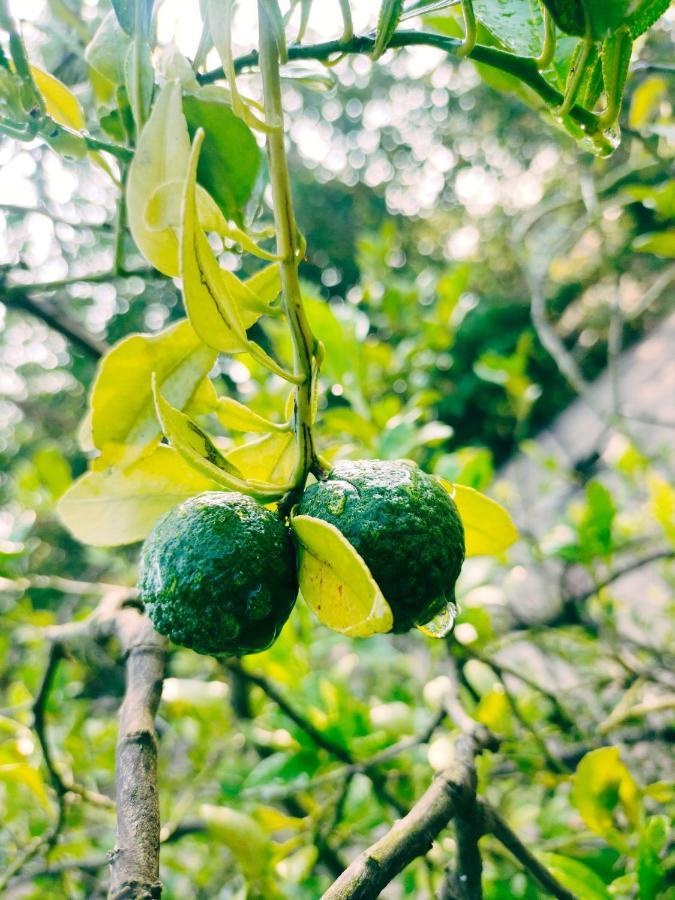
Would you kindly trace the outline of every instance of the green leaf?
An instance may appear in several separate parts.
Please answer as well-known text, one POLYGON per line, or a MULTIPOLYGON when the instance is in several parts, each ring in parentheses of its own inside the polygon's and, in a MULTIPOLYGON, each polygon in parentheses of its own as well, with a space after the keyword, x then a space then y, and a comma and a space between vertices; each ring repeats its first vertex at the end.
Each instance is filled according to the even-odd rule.
POLYGON ((586 487, 586 504, 578 528, 578 539, 580 547, 588 550, 589 555, 606 555, 611 552, 613 544, 613 524, 616 514, 616 508, 610 492, 600 481, 589 481, 586 487))
POLYGON ((191 94, 183 96, 183 110, 186 117, 191 140, 199 128, 203 128, 206 134, 198 164, 198 181, 211 195, 226 218, 241 224, 244 209, 252 194, 259 177, 261 164, 261 154, 252 131, 226 104, 212 100, 206 100, 191 94))
POLYGON ((473 6, 476 16, 495 37, 506 47, 513 52, 523 56, 537 57, 541 54, 544 34, 544 25, 539 0, 487 0, 474 0, 473 6))
POLYGON ((162 515, 174 506, 201 492, 218 489, 218 484, 201 475, 181 459, 176 450, 161 445, 149 456, 124 469, 114 467, 86 473, 74 482, 59 502, 57 509, 62 522, 80 542, 96 546, 113 546, 131 543, 144 539, 162 515))
POLYGON ((247 352, 268 369, 283 378, 293 380, 292 376, 258 345, 247 338, 246 331, 261 315, 261 302, 246 285, 231 272, 221 268, 197 219, 196 190, 196 172, 203 132, 196 135, 190 158, 185 186, 180 246, 181 270, 185 306, 192 326, 205 343, 217 350, 230 353, 247 352))
POLYGON ((609 900, 610 894, 602 880, 592 869, 577 860, 553 853, 546 853, 537 854, 540 860, 563 885, 576 896, 585 900, 609 900))
POLYGON ((438 479, 454 500, 463 523, 465 536, 466 556, 487 555, 496 555, 502 553, 518 539, 518 531, 509 513, 500 504, 483 494, 467 486, 449 483, 443 478, 438 479))
POLYGON ((672 823, 667 815, 657 815, 648 819, 641 833, 638 851, 637 876, 641 898, 648 898, 657 897, 660 891, 665 888, 666 872, 661 855, 668 843, 672 823))
POLYGON ((150 116, 143 129, 132 161, 129 168, 126 197, 129 227, 139 249, 149 263, 166 275, 173 277, 179 276, 179 247, 176 235, 170 226, 160 230, 150 229, 146 221, 146 209, 154 191, 164 183, 184 179, 190 154, 189 136, 185 119, 182 112, 180 86, 175 80, 163 86, 156 99, 150 116))
POLYGON ((230 397, 220 397, 215 412, 222 425, 227 429, 247 433, 259 433, 264 434, 275 431, 289 431, 288 423, 279 425, 272 422, 230 397))
POLYGON ((124 339, 110 350, 100 363, 91 396, 92 418, 92 437, 94 445, 101 453, 101 460, 95 462, 96 467, 112 463, 127 465, 153 450, 161 439, 161 430, 155 413, 151 382, 152 374, 156 373, 157 383, 171 404, 182 410, 192 402, 198 389, 215 362, 216 352, 200 341, 188 321, 184 320, 155 335, 136 334, 124 339))
POLYGON ((135 35, 128 49, 125 61, 125 84, 128 98, 136 128, 136 133, 140 133, 149 115, 154 87, 154 73, 150 48, 143 35, 135 35))
POLYGON ((122 28, 128 35, 132 36, 135 34, 137 21, 137 6, 140 5, 140 19, 141 33, 146 35, 149 30, 152 15, 152 11, 154 0, 112 0, 113 9, 119 23, 122 28))
POLYGON ((104 18, 85 50, 84 56, 88 65, 114 86, 119 87, 124 83, 125 77, 124 72, 126 56, 130 42, 128 35, 121 28, 114 11, 110 11, 104 18))
POLYGON ((626 20, 632 38, 635 39, 652 27, 661 16, 666 12, 670 5, 670 0, 641 0, 633 11, 626 20))
POLYGON ((603 747, 586 754, 579 763, 574 776, 570 799, 589 829, 601 836, 611 845, 623 852, 627 852, 628 844, 626 838, 618 829, 615 822, 615 812, 620 809, 630 825, 635 828, 639 827, 642 814, 642 804, 639 789, 628 769, 621 761, 619 747, 603 747))
POLYGON ((633 242, 633 249, 638 252, 647 253, 652 253, 658 256, 669 258, 675 258, 675 228, 663 231, 644 234, 637 237, 633 242))
POLYGON ((378 20, 375 42, 372 53, 374 59, 378 59, 386 50, 397 27, 403 10, 403 0, 382 0, 378 20))
POLYGON ((362 558, 336 527, 319 519, 302 515, 293 517, 291 523, 298 545, 298 567, 300 591, 309 607, 324 625, 343 634, 353 637, 362 637, 390 631, 393 625, 392 611, 362 558))

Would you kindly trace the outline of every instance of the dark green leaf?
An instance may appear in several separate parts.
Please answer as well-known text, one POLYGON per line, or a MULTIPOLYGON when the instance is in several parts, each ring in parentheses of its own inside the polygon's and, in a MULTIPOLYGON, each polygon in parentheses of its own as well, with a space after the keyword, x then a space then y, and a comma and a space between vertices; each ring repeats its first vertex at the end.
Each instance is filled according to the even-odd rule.
POLYGON ((202 99, 187 93, 183 98, 183 110, 186 116, 191 139, 200 126, 206 131, 198 166, 198 181, 211 195, 227 218, 241 223, 243 210, 252 194, 260 171, 261 154, 253 134, 246 124, 234 114, 228 106, 217 101, 202 99))
POLYGON ((628 0, 561 0, 543 0, 544 4, 549 11, 559 29, 565 33, 581 37, 589 37, 595 40, 602 40, 625 22, 628 9, 628 0))
POLYGON ((521 55, 536 57, 541 53, 544 31, 543 20, 538 0, 510 0, 506 3, 501 0, 475 0, 474 7, 476 17, 510 50, 521 55))

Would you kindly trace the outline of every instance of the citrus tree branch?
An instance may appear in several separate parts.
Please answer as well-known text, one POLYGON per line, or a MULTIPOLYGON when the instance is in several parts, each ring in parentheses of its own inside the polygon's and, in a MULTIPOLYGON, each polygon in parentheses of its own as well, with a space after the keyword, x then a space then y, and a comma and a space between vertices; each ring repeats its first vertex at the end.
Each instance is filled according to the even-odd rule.
POLYGON ((27 313, 39 319, 61 335, 89 356, 96 359, 104 355, 108 348, 104 342, 95 337, 85 329, 74 319, 64 311, 56 308, 52 302, 32 297, 26 290, 12 289, 11 293, 7 291, 0 299, 6 307, 27 313))
POLYGON ((278 255, 280 259, 280 267, 284 309, 290 329, 294 355, 293 372, 303 380, 296 387, 294 424, 298 456, 291 482, 296 486, 292 495, 303 490, 307 475, 315 466, 316 455, 313 434, 313 400, 316 341, 313 335, 304 309, 298 274, 300 251, 297 227, 291 194, 285 145, 284 122, 279 65, 279 52, 273 26, 269 20, 265 4, 259 0, 258 5, 260 28, 260 65, 262 77, 265 115, 268 128, 266 139, 278 255))
POLYGON ((431 785, 406 816, 396 822, 390 831, 374 844, 359 855, 323 896, 323 900, 369 900, 377 895, 412 861, 430 850, 435 839, 464 805, 467 798, 466 790, 475 777, 474 759, 477 754, 489 747, 495 748, 494 737, 479 727, 470 734, 461 734, 456 742, 454 763, 435 778, 431 785))
POLYGON ((126 688, 121 710, 116 756, 116 784, 117 826, 115 847, 110 853, 111 877, 110 900, 147 900, 161 896, 159 868, 160 821, 157 782, 157 743, 154 721, 161 694, 166 652, 166 640, 154 631, 149 619, 140 608, 131 589, 121 588, 105 592, 99 605, 87 619, 47 629, 47 637, 65 653, 87 642, 116 637, 126 662, 126 688))
MULTIPOLYGON (((563 95, 550 85, 540 74, 536 60, 517 56, 495 48, 476 44, 465 57, 512 75, 536 93, 549 107, 556 108, 563 103, 563 95)), ((341 39, 309 45, 296 45, 288 48, 288 60, 313 60, 324 61, 337 54, 371 54, 375 44, 375 35, 353 36, 348 42, 341 39)), ((458 59, 462 58, 458 54, 463 42, 456 38, 429 32, 401 30, 394 33, 388 47, 396 49, 413 46, 431 46, 442 50, 458 59)), ((598 116, 575 104, 569 112, 570 117, 591 134, 599 130, 598 116)), ((239 71, 259 64, 259 54, 254 51, 235 60, 235 69, 239 71)), ((204 85, 223 78, 223 68, 218 68, 198 76, 198 80, 204 85)))

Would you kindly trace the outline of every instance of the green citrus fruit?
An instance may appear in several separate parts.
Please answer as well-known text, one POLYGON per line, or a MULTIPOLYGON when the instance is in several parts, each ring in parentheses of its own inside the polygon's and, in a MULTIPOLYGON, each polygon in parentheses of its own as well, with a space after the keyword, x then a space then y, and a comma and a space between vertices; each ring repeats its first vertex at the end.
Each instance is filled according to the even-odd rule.
POLYGON ((400 632, 428 622, 454 600, 455 586, 464 558, 464 534, 461 520, 454 502, 437 480, 408 461, 339 461, 325 479, 306 488, 297 513, 321 519, 337 527, 362 557, 391 608, 394 618, 393 631, 400 632))
POLYGON ((250 498, 238 493, 207 492, 189 499, 166 514, 147 538, 143 548, 139 577, 140 594, 155 628, 176 643, 206 654, 240 655, 264 650, 272 644, 289 616, 297 595, 297 579, 293 547, 288 529, 277 515, 250 498))

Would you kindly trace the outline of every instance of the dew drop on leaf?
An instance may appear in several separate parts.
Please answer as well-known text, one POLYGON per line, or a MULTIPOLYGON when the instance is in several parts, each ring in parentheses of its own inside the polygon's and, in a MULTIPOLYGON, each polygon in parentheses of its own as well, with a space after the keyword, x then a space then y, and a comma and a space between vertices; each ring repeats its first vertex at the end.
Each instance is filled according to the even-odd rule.
POLYGON ((423 625, 418 625, 417 628, 426 636, 438 639, 444 638, 453 628, 457 614, 457 608, 455 603, 450 601, 444 609, 431 620, 423 625))

